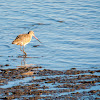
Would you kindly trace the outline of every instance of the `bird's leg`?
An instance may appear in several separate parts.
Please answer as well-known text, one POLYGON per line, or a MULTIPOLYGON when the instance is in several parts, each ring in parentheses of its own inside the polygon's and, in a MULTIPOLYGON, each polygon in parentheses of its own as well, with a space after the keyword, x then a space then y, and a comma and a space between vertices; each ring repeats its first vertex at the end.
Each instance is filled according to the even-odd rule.
POLYGON ((24 45, 23 47, 23 52, 25 55, 26 56, 27 56, 26 52, 24 50, 24 45))
POLYGON ((20 47, 21 52, 22 50, 21 45, 20 47))

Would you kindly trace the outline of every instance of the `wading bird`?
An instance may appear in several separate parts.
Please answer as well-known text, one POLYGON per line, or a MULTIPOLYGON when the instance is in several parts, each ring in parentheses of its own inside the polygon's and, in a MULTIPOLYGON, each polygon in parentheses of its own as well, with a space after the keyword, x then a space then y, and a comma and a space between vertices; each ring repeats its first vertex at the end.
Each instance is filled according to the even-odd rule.
POLYGON ((24 52, 22 53, 24 53, 26 57, 26 52, 24 50, 25 45, 29 43, 31 41, 32 37, 32 36, 36 39, 41 43, 38 39, 37 36, 36 38, 33 31, 30 31, 26 34, 22 34, 18 35, 14 41, 13 40, 12 44, 20 45, 20 50, 24 52), (23 51, 21 47, 23 46, 23 51))

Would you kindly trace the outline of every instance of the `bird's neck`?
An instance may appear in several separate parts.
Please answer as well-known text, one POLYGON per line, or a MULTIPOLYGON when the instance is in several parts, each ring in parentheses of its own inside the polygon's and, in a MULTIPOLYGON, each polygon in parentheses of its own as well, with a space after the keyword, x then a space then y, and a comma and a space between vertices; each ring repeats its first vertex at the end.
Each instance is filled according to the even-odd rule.
POLYGON ((31 37, 32 37, 32 34, 27 34, 31 37))

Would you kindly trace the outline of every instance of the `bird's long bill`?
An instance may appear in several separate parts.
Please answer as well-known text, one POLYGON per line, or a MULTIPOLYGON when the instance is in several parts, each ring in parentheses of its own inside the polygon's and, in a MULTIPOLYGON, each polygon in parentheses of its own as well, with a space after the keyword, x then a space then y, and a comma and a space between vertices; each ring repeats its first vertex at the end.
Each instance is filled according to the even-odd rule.
POLYGON ((39 38, 35 37, 35 34, 33 37, 39 41, 41 43, 38 39, 39 38))

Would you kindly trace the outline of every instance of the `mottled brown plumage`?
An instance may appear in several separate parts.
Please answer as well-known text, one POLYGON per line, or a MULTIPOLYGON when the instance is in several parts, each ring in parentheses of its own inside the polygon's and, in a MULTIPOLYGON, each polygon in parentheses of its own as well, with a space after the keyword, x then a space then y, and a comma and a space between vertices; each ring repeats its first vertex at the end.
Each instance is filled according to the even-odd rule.
POLYGON ((19 46, 24 46, 30 42, 32 38, 33 32, 34 31, 31 31, 27 34, 22 34, 18 35, 14 41, 13 40, 12 44, 21 45, 19 46))
MULTIPOLYGON (((31 41, 32 37, 32 36, 38 40, 40 42, 38 39, 39 38, 36 38, 33 31, 29 31, 28 34, 22 34, 18 35, 14 41, 13 40, 12 44, 21 45, 19 46, 24 46, 23 48, 23 52, 26 54, 24 50, 24 49, 25 45, 29 43, 31 41)), ((22 52, 22 49, 21 50, 22 52)))

